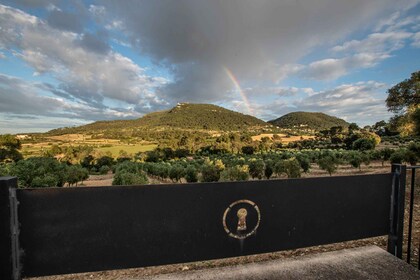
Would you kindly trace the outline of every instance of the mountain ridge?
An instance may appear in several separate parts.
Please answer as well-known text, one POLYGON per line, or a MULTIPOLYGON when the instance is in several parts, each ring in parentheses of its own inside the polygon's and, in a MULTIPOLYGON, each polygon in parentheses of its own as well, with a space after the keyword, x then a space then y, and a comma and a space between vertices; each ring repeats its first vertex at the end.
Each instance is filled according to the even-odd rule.
POLYGON ((278 127, 283 128, 306 128, 314 130, 321 130, 328 129, 335 126, 341 126, 346 129, 350 124, 342 119, 319 112, 308 112, 298 111, 296 112, 292 112, 282 116, 276 119, 268 121, 270 123, 278 127))

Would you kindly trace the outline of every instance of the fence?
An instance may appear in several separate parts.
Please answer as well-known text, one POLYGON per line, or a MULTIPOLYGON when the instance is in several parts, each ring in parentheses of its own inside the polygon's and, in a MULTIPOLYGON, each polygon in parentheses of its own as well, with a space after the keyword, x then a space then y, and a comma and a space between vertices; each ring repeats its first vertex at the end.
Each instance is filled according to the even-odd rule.
MULTIPOLYGON (((420 166, 407 166, 406 169, 410 170, 410 184, 408 208, 409 215, 408 220, 407 245, 407 254, 406 259, 408 263, 411 263, 412 259, 413 247, 412 249, 413 237, 412 239, 413 232, 413 228, 414 220, 413 222, 414 213, 413 215, 414 207, 414 203, 416 192, 416 170, 420 168, 420 166)), ((417 241, 419 242, 417 254, 419 255, 418 258, 418 269, 420 269, 420 240, 417 241)))
POLYGON ((137 267, 221 258, 291 249, 384 235, 389 235, 388 251, 401 258, 402 252, 404 206, 405 166, 394 166, 391 173, 371 175, 239 182, 204 183, 172 185, 30 189, 17 189, 17 179, 10 177, 0 178, 0 279, 17 279, 28 276, 38 276, 137 267))

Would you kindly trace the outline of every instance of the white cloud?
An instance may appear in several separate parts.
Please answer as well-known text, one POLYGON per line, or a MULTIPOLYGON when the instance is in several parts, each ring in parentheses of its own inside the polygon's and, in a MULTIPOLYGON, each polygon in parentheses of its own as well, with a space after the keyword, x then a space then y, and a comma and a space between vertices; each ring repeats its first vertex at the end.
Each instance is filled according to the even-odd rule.
POLYGON ((313 62, 308 65, 300 74, 302 76, 310 79, 323 80, 334 80, 347 74, 351 71, 355 69, 362 68, 367 68, 372 67, 376 65, 385 59, 390 57, 390 55, 383 53, 361 53, 355 55, 338 59, 326 59, 313 62))
POLYGON ((420 32, 416 32, 418 33, 414 34, 413 39, 413 43, 412 41, 411 46, 418 48, 420 48, 420 32))
POLYGON ((33 67, 37 75, 48 73, 54 76, 60 83, 59 89, 66 91, 68 95, 98 108, 102 107, 103 100, 107 98, 132 104, 141 112, 143 104, 147 112, 148 101, 156 103, 156 98, 150 96, 150 92, 166 83, 165 79, 160 77, 151 77, 145 74, 143 69, 127 57, 113 51, 105 52, 95 52, 82 46, 79 42, 80 35, 75 33, 52 28, 45 22, 18 10, 0 5, 0 30, 1 34, 0 47, 12 49, 17 46, 19 50, 17 55, 33 67))
POLYGON ((386 86, 385 84, 373 81, 366 82, 361 82, 350 84, 345 84, 329 90, 318 92, 306 98, 294 102, 293 105, 301 110, 306 111, 322 112, 343 118, 352 122, 356 121, 363 125, 367 124, 371 124, 381 119, 388 119, 390 116, 385 107, 384 93, 386 86))

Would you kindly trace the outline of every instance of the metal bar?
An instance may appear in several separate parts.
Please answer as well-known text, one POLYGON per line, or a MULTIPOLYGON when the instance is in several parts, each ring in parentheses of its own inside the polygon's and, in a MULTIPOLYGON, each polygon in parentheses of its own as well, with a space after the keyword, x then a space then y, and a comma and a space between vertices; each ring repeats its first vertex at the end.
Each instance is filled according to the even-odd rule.
POLYGON ((400 174, 398 190, 398 209, 397 230, 397 254, 396 256, 401 259, 402 259, 403 247, 403 241, 404 219, 405 198, 406 178, 406 167, 407 166, 403 165, 401 167, 400 174))
POLYGON ((410 165, 412 166, 408 166, 405 168, 410 169, 419 169, 420 167, 420 166, 416 166, 410 165))
POLYGON ((412 169, 411 172, 411 182, 410 199, 409 222, 407 246, 407 263, 410 263, 411 261, 411 249, 412 233, 413 213, 414 196, 415 176, 416 169, 412 169))
POLYGON ((392 187, 391 199, 390 216, 390 229, 388 239, 388 252, 396 256, 401 259, 402 258, 403 238, 404 212, 404 203, 406 178, 406 166, 398 164, 394 164, 392 167, 393 178, 392 187))
POLYGON ((9 189, 10 211, 11 216, 10 223, 11 230, 12 252, 12 261, 13 275, 13 279, 18 280, 16 279, 21 279, 20 272, 21 271, 20 266, 20 254, 19 235, 19 231, 18 208, 18 203, 16 195, 16 188, 11 187, 9 189))
POLYGON ((15 194, 17 186, 17 177, 0 177, 0 251, 0 279, 11 279, 16 280, 20 279, 19 257, 18 230, 18 224, 16 212, 17 206, 15 198, 10 197, 15 194))
POLYGON ((395 218, 396 208, 396 199, 397 183, 399 180, 399 175, 400 170, 398 165, 393 164, 391 170, 391 171, 393 175, 392 182, 392 186, 390 202, 390 213, 389 217, 390 221, 389 226, 390 224, 388 239, 387 251, 391 254, 396 255, 396 240, 397 238, 395 232, 396 232, 395 228, 396 216, 395 218))

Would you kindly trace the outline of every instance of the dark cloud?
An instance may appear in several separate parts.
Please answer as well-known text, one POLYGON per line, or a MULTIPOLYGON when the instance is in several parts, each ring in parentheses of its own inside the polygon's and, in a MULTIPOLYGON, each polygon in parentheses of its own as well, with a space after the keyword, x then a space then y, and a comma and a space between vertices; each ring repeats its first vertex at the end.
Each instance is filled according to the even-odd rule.
POLYGON ((49 14, 47 18, 47 22, 51 27, 66 31, 70 31, 78 33, 82 32, 84 28, 84 24, 85 18, 83 15, 72 13, 70 13, 58 10, 54 10, 49 13, 49 14))
POLYGON ((62 103, 56 99, 47 97, 41 97, 25 82, 17 78, 12 77, 0 74, 0 113, 28 114, 32 114, 36 115, 48 113, 57 108, 62 106, 62 103))
POLYGON ((111 49, 106 41, 108 37, 106 33, 102 32, 103 33, 98 33, 94 34, 90 33, 84 33, 80 41, 80 46, 81 46, 87 50, 97 53, 105 54, 106 53, 111 49))
POLYGON ((228 68, 241 81, 253 79, 264 80, 270 79, 276 81, 283 75, 284 65, 295 62, 316 46, 330 45, 354 31, 374 23, 376 19, 408 2, 404 1, 396 3, 392 0, 369 0, 340 1, 332 0, 306 1, 289 0, 283 1, 272 0, 250 1, 217 1, 182 0, 178 1, 124 1, 124 6, 114 1, 104 1, 107 12, 123 22, 125 32, 141 53, 151 55, 158 63, 162 63, 173 70, 175 83, 167 85, 160 93, 174 100, 184 99, 207 101, 218 99, 228 90, 235 86, 226 78, 224 68, 228 68))
POLYGON ((46 7, 50 4, 55 4, 59 1, 57 0, 14 0, 12 1, 7 1, 4 3, 8 4, 12 4, 21 6, 26 7, 32 8, 43 7, 45 8, 46 7))

